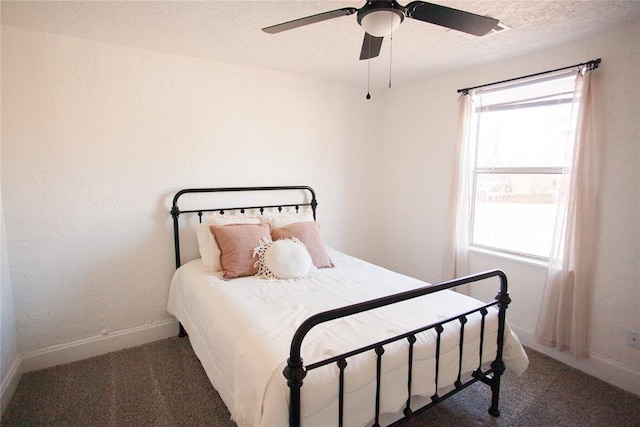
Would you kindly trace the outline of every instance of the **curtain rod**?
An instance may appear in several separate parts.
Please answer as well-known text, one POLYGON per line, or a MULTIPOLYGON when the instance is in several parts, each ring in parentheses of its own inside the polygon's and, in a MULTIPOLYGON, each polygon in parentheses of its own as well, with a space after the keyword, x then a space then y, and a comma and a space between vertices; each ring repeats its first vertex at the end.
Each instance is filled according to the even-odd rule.
POLYGON ((471 90, 494 85, 505 83, 527 78, 534 77, 559 71, 586 66, 589 70, 593 70, 597 68, 601 62, 601 57, 587 62, 577 64, 569 66, 537 73, 519 77, 509 79, 485 84, 467 88, 459 89, 458 88, 457 92, 467 94, 471 90))

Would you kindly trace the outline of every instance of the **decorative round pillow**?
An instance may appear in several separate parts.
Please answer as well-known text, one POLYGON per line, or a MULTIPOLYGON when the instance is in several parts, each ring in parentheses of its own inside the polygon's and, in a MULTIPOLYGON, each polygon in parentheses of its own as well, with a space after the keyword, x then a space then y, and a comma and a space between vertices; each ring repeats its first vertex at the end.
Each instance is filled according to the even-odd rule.
POLYGON ((257 275, 263 278, 270 279, 296 279, 305 277, 312 271, 313 265, 311 257, 304 244, 295 238, 288 238, 274 241, 262 241, 260 246, 254 248, 254 255, 258 255, 258 260, 256 264, 258 271, 257 275))

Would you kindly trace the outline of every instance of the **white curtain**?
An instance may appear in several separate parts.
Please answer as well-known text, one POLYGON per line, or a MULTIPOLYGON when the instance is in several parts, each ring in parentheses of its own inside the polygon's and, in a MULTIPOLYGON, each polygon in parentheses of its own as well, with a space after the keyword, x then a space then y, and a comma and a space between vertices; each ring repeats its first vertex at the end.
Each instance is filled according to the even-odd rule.
MULTIPOLYGON (((475 148, 475 129, 472 111, 473 105, 473 96, 466 94, 461 94, 459 100, 459 114, 458 135, 456 153, 456 162, 452 179, 447 231, 449 235, 446 240, 449 246, 445 250, 443 270, 444 280, 465 276, 469 274, 468 261, 468 249, 470 242, 470 219, 471 211, 470 194, 471 174, 472 170, 470 166, 475 148)), ((458 289, 466 294, 466 289, 458 289)))
POLYGON ((535 336, 542 345, 555 347, 561 351, 569 351, 576 358, 588 357, 588 322, 596 238, 597 212, 599 173, 598 161, 600 156, 595 135, 594 99, 591 74, 590 70, 584 69, 577 76, 573 102, 577 107, 576 131, 568 153, 568 158, 561 185, 557 217, 548 270, 535 336))

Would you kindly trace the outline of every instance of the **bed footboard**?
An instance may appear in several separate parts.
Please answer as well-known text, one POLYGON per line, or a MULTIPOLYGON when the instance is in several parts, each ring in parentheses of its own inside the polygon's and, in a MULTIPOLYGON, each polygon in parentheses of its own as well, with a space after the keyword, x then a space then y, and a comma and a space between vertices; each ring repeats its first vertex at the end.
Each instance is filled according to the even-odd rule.
POLYGON ((381 363, 385 345, 402 340, 408 340, 408 376, 406 405, 403 411, 405 417, 395 423, 413 416, 444 400, 478 381, 489 385, 493 394, 488 412, 493 416, 500 416, 499 405, 500 379, 505 370, 503 359, 504 336, 506 324, 506 309, 511 301, 508 294, 506 274, 499 270, 492 270, 486 272, 412 290, 316 314, 303 322, 294 335, 291 344, 289 357, 283 373, 290 389, 289 423, 291 427, 299 427, 301 416, 301 388, 307 372, 325 365, 336 363, 339 370, 338 426, 343 426, 344 392, 344 372, 348 358, 369 351, 374 351, 377 359, 375 412, 374 426, 379 426, 381 387, 381 363), (322 323, 378 308, 463 285, 488 279, 494 277, 500 278, 500 290, 494 300, 474 310, 460 314, 454 317, 416 329, 316 363, 305 365, 301 357, 301 348, 305 337, 311 329, 322 323), (412 389, 413 349, 417 334, 429 330, 435 331, 437 335, 435 361, 435 393, 428 404, 416 409, 411 407, 412 389), (440 335, 444 329, 443 325, 458 321, 460 330, 460 360, 457 379, 454 384, 455 388, 442 396, 438 396, 438 375, 440 352, 440 335), (464 329, 468 316, 475 313, 482 315, 479 351, 479 365, 467 379, 462 379, 462 365, 464 329), (483 370, 482 359, 485 317, 492 306, 497 306, 498 312, 497 349, 495 358, 488 368, 483 370))

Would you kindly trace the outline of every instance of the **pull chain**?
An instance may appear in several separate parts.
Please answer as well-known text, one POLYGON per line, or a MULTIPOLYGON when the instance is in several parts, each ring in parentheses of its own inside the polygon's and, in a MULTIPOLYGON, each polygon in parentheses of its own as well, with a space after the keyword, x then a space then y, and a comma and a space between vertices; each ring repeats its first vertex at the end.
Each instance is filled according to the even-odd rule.
POLYGON ((368 60, 368 74, 367 89, 368 91, 366 97, 367 100, 371 99, 370 90, 370 57, 368 60))
POLYGON ((367 88, 367 92, 368 90, 366 97, 367 100, 371 99, 370 90, 370 72, 371 52, 371 37, 369 37, 368 40, 368 50, 369 52, 367 61, 368 67, 368 73, 367 88))
POLYGON ((389 86, 388 84, 389 89, 391 88, 391 84, 392 66, 392 62, 393 42, 393 32, 391 32, 390 37, 390 53, 389 72, 389 86))
POLYGON ((389 86, 388 84, 389 89, 391 88, 391 84, 392 66, 392 54, 393 38, 393 34, 391 34, 390 41, 390 54, 389 73, 389 86))

